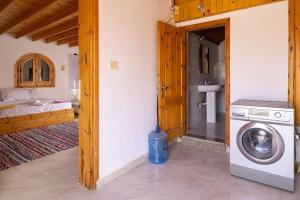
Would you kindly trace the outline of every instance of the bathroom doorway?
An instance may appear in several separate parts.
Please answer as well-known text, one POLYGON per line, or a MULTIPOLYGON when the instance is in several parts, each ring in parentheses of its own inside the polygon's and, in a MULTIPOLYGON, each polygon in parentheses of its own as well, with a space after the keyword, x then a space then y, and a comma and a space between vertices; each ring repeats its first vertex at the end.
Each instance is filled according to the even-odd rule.
POLYGON ((183 27, 187 32, 187 118, 187 136, 229 144, 229 116, 230 94, 230 68, 229 55, 230 19, 225 19, 184 27, 183 27))

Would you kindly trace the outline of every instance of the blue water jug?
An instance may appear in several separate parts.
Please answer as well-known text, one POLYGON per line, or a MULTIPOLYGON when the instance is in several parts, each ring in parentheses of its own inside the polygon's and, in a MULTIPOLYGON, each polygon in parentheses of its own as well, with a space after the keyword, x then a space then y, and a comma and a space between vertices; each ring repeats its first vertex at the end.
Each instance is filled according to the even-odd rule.
POLYGON ((148 136, 148 147, 149 151, 148 152, 148 159, 151 163, 156 164, 160 164, 165 163, 168 159, 168 139, 167 134, 161 131, 159 127, 157 126, 155 131, 151 132, 148 136))

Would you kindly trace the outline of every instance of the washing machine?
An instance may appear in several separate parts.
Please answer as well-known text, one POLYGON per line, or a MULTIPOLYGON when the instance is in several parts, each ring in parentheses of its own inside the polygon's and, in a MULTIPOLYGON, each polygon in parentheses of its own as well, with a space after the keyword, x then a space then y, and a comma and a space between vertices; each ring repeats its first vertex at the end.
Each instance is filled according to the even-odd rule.
POLYGON ((272 186, 290 191, 294 191, 294 170, 295 154, 294 150, 295 144, 294 121, 294 109, 288 103, 284 102, 258 101, 250 100, 238 100, 231 105, 230 112, 230 171, 232 175, 247 179, 272 186))

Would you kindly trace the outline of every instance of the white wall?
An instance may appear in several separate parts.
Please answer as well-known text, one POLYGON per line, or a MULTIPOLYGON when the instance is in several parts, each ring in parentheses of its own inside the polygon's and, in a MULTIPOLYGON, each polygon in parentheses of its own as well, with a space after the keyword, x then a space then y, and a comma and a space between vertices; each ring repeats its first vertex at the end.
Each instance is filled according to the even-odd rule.
POLYGON ((231 21, 231 69, 231 102, 241 98, 252 99, 269 100, 288 101, 288 0, 280 2, 228 13, 181 23, 176 25, 183 26, 224 18, 230 17, 231 21))
POLYGON ((99 2, 100 22, 99 32, 100 36, 100 126, 100 177, 102 178, 122 167, 131 161, 147 153, 147 135, 156 126, 156 78, 157 72, 156 57, 156 26, 157 20, 163 20, 167 17, 169 9, 169 0, 104 0, 99 2), (110 70, 108 65, 110 60, 119 62, 119 70, 110 70))
POLYGON ((47 44, 41 41, 33 42, 26 38, 15 39, 10 36, 6 35, 1 35, 0 38, 0 88, 5 88, 14 87, 14 66, 17 60, 23 55, 29 53, 40 53, 45 55, 51 59, 55 66, 56 70, 56 86, 53 88, 41 88, 37 89, 37 97, 56 98, 65 98, 69 99, 73 98, 72 92, 69 90, 68 67, 68 54, 77 53, 77 48, 70 48, 66 45, 62 46, 57 46, 55 43, 47 44), (63 71, 60 69, 63 64, 67 68, 63 71))

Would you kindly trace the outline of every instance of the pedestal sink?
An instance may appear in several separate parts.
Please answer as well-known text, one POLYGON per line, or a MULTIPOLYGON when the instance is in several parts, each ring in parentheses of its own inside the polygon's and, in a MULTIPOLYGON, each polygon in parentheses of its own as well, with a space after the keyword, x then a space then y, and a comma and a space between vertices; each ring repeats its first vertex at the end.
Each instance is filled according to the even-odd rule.
POLYGON ((216 92, 220 91, 221 90, 223 86, 221 85, 199 85, 198 87, 198 91, 200 92, 204 92, 206 93, 207 109, 207 122, 212 123, 216 123, 216 92))

